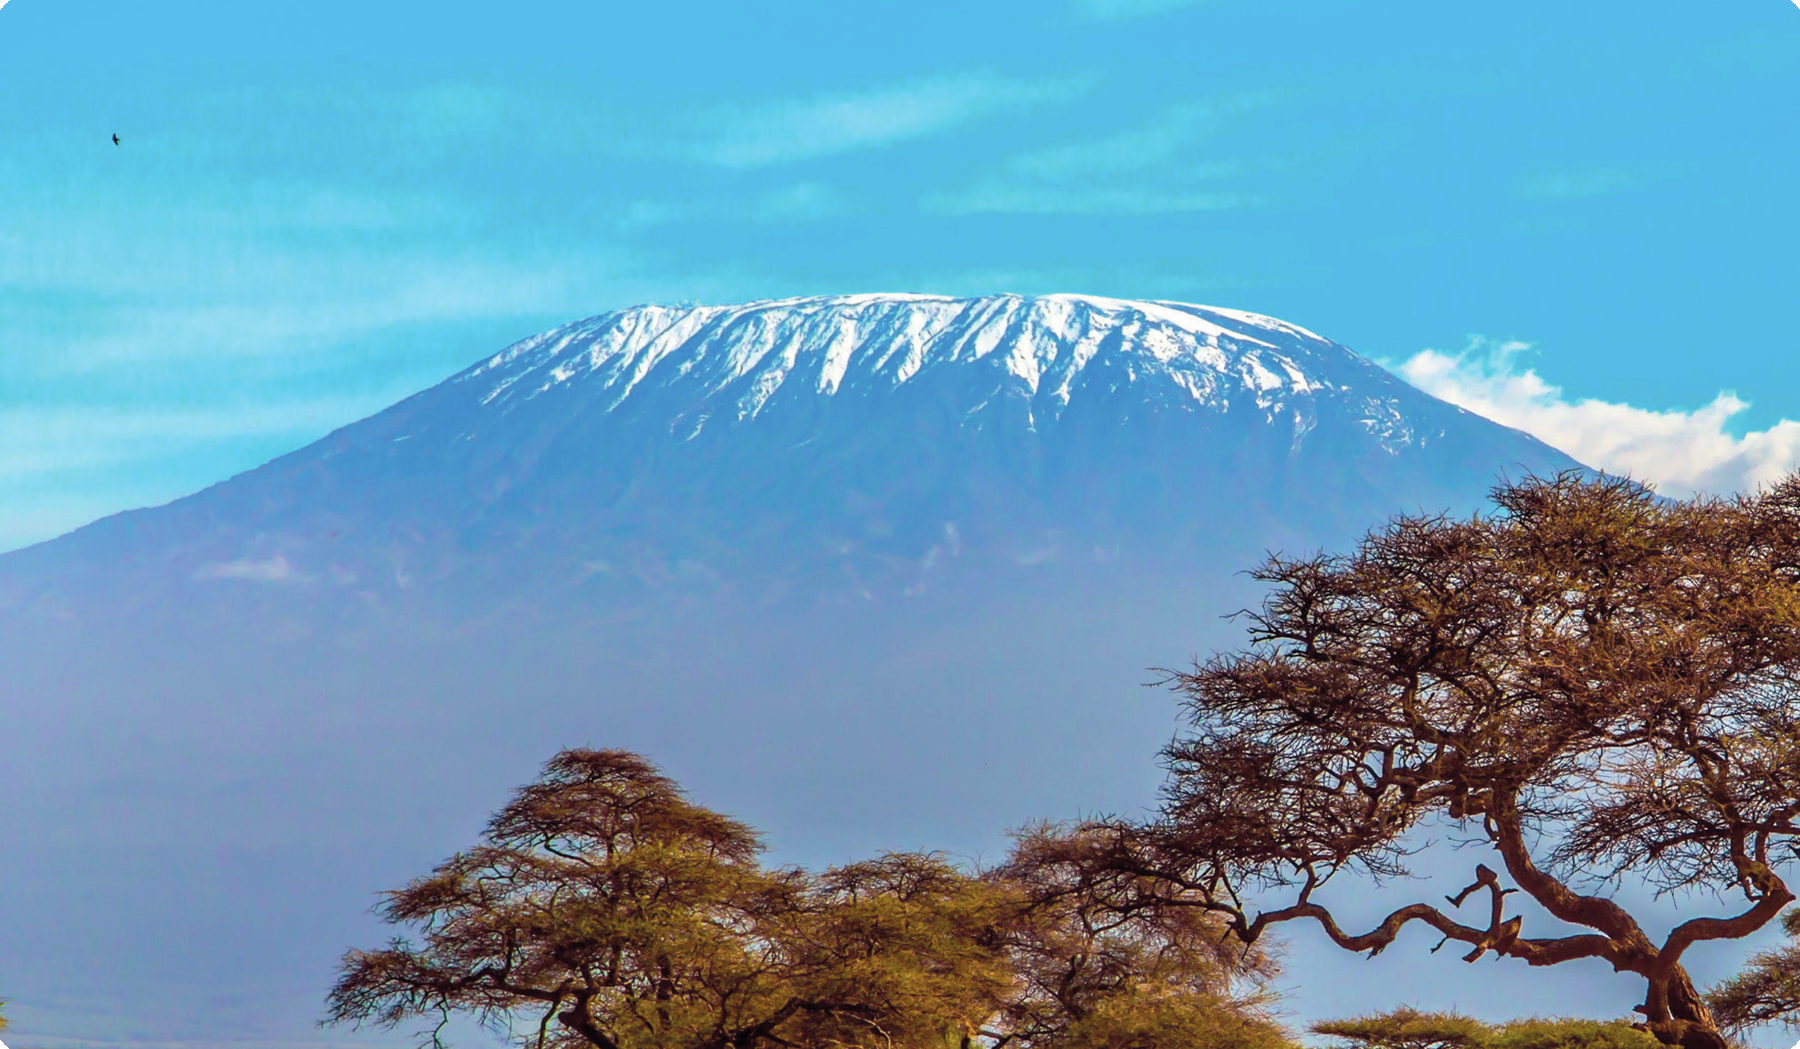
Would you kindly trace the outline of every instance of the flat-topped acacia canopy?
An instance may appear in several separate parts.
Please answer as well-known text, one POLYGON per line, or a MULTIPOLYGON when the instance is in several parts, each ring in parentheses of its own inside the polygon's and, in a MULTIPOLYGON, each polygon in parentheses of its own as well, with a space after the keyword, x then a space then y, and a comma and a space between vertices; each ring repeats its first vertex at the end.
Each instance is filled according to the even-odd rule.
POLYGON ((1716 1016, 1681 964, 1694 942, 1745 937, 1771 922, 1796 896, 1781 875, 1794 860, 1800 822, 1800 480, 1790 479, 1749 497, 1668 501, 1627 480, 1568 474, 1499 486, 1496 512, 1467 519, 1404 517, 1369 535, 1348 555, 1269 560, 1256 575, 1274 590, 1251 621, 1250 646, 1169 677, 1186 705, 1190 727, 1164 751, 1171 773, 1160 818, 1146 824, 1118 823, 1094 862, 1136 876, 1154 872, 1164 901, 1221 913, 1246 942, 1278 923, 1312 918, 1343 948, 1377 953, 1410 921, 1429 924, 1474 960, 1490 952, 1540 966, 1597 957, 1645 979, 1644 1026, 1666 1044, 1721 1049, 1732 1015, 1716 1016), (1423 820, 1453 818, 1496 850, 1501 871, 1478 865, 1473 882, 1441 904, 1419 902, 1395 911, 1369 932, 1345 933, 1313 893, 1337 873, 1398 874, 1423 820), (1617 877, 1742 900, 1729 914, 1686 919, 1657 943, 1618 901, 1577 887, 1617 877), (1521 916, 1508 917, 1505 896, 1519 890, 1581 934, 1534 937, 1521 916), (1453 917, 1472 894, 1491 904, 1477 921, 1453 917))

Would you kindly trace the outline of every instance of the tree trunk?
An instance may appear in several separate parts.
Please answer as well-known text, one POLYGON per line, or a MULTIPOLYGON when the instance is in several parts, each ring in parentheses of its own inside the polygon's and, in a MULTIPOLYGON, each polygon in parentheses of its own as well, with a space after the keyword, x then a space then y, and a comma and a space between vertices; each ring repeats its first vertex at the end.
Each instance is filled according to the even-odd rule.
POLYGON ((582 1036, 598 1049, 619 1049, 618 1046, 594 1020, 588 1009, 589 997, 579 997, 572 1007, 559 1013, 557 1019, 565 1027, 582 1036))
POLYGON ((1677 965, 1668 980, 1667 997, 1670 1020, 1650 1022, 1646 1025, 1651 1033, 1666 1045, 1678 1046, 1682 1049, 1730 1049, 1731 1043, 1718 1031, 1712 1012, 1682 966, 1677 965))

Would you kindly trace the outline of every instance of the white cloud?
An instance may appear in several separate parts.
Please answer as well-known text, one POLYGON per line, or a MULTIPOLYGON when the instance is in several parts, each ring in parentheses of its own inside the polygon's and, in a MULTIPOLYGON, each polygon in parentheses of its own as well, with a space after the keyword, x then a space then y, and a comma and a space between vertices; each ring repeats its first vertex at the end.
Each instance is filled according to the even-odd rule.
POLYGON ((1043 103, 1070 99, 1089 89, 1085 81, 1022 81, 975 75, 941 76, 868 91, 825 93, 817 96, 720 110, 707 122, 711 132, 694 150, 701 158, 725 167, 746 168, 803 160, 860 149, 881 147, 938 134, 974 120, 1043 103))
POLYGON ((201 566, 195 573, 196 579, 236 579, 257 582, 303 582, 306 577, 295 570, 284 555, 277 554, 262 560, 242 558, 226 562, 209 562, 201 566))
POLYGON ((1753 490, 1780 478, 1800 461, 1800 422, 1784 419, 1768 429, 1735 436, 1727 423, 1750 406, 1731 392, 1720 392, 1709 404, 1692 411, 1647 409, 1595 399, 1573 400, 1520 362, 1528 343, 1475 340, 1463 351, 1454 355, 1427 349, 1394 368, 1402 377, 1428 393, 1496 421, 1527 432, 1592 467, 1653 483, 1663 494, 1724 493, 1753 490))
POLYGON ((173 303, 114 307, 104 331, 66 339, 40 367, 41 374, 76 374, 131 363, 289 357, 342 345, 351 339, 408 326, 553 312, 556 306, 575 299, 568 270, 551 267, 417 262, 396 257, 392 274, 382 274, 362 265, 363 260, 344 260, 342 276, 313 271, 309 287, 278 289, 250 301, 173 303), (355 276, 366 277, 360 288, 350 282, 355 276))
POLYGON ((1235 161, 1211 159, 1193 155, 1234 118, 1266 105, 1272 97, 1265 93, 1248 93, 1171 105, 1142 123, 1110 135, 1021 152, 1008 158, 998 171, 962 189, 926 197, 922 206, 931 213, 957 215, 983 213, 1038 214, 1134 215, 1222 210, 1260 204, 1261 198, 1254 194, 1198 186, 1241 174, 1245 166, 1235 161))
POLYGON ((742 199, 711 196, 703 199, 691 198, 680 201, 641 199, 626 204, 615 224, 621 231, 633 231, 680 223, 717 222, 769 224, 798 224, 842 217, 853 212, 853 205, 834 186, 814 181, 804 181, 742 199))

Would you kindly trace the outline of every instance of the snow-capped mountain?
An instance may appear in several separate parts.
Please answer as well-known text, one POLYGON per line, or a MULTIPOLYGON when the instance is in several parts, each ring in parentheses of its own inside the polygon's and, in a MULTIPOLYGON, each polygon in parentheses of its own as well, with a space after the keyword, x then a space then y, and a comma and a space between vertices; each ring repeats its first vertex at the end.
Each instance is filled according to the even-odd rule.
MULTIPOLYGON (((978 399, 964 407, 965 425, 978 428, 1009 399, 1020 404, 1026 431, 1054 425, 1072 406, 1129 385, 1146 392, 1149 404, 1221 412, 1251 404, 1270 424, 1285 416, 1296 426, 1296 442, 1310 426, 1314 397, 1362 386, 1367 420, 1386 440, 1410 441, 1390 399, 1370 388, 1371 366, 1309 331, 1264 316, 1179 303, 1135 302, 1071 295, 955 299, 916 295, 858 295, 707 307, 642 307, 595 317, 523 341, 451 380, 451 387, 473 387, 484 410, 499 415, 555 397, 565 387, 599 412, 630 412, 691 442, 708 426, 741 424, 818 400, 889 398, 908 383, 978 399)), ((474 415, 464 437, 492 416, 474 415)))
POLYGON ((560 746, 621 746, 645 751, 711 803, 766 829, 783 859, 829 863, 901 847, 997 856, 1006 829, 1035 818, 1138 809, 1153 799, 1172 706, 1138 687, 1150 668, 1240 639, 1220 615, 1257 600, 1245 569, 1266 549, 1330 546, 1400 510, 1469 509, 1500 473, 1572 465, 1536 440, 1430 398, 1336 343, 1278 320, 1216 308, 1071 296, 964 298, 874 295, 702 307, 639 306, 528 338, 444 382, 276 461, 166 506, 118 515, 0 560, 0 840, 18 857, 0 894, 0 981, 8 997, 46 1011, 23 1018, 73 1044, 210 1044, 221 1036, 268 1045, 320 1045, 313 1023, 340 952, 383 937, 366 916, 370 898, 472 840, 484 813, 560 746))
POLYGON ((854 295, 719 306, 643 306, 600 315, 523 340, 431 389, 275 462, 166 507, 119 515, 40 548, 0 559, 0 600, 30 603, 100 566, 115 604, 122 571, 136 584, 201 590, 245 582, 280 583, 292 594, 355 593, 367 602, 547 588, 603 601, 720 588, 751 596, 801 591, 878 597, 919 592, 954 574, 950 564, 1037 563, 1318 541, 1403 509, 1467 503, 1502 471, 1574 465, 1537 441, 1430 398, 1340 345, 1281 320, 1220 308, 1070 295, 951 298, 915 295, 854 295), (3 582, 29 568, 33 587, 3 582))

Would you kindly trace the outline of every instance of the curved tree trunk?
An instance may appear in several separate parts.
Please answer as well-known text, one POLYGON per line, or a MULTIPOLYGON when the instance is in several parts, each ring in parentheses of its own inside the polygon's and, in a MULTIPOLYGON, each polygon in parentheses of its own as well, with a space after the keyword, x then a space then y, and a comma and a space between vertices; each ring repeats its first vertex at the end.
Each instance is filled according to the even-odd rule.
POLYGON ((1653 1021, 1646 1025, 1652 1034, 1665 1044, 1686 1049, 1730 1049, 1731 1044, 1718 1030, 1711 1010, 1683 967, 1677 965, 1668 979, 1667 998, 1670 1021, 1653 1021))

